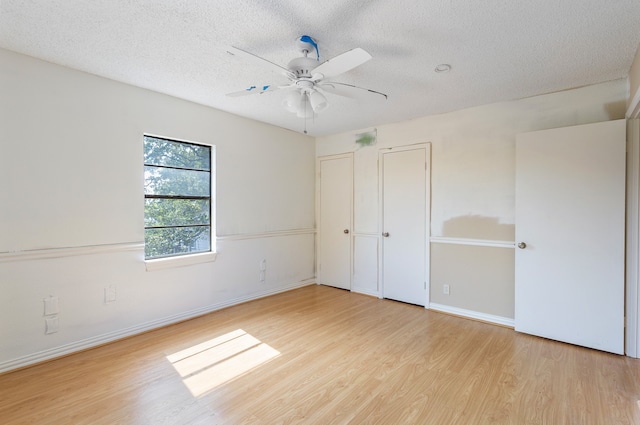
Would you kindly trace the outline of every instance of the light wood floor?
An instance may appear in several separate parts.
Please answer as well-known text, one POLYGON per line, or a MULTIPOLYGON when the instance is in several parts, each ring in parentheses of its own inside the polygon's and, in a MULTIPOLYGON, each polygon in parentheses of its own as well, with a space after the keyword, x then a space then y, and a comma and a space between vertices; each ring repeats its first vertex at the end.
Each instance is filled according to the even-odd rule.
POLYGON ((517 333, 512 330, 436 313, 417 307, 314 285, 219 311, 209 315, 22 370, 0 375, 0 424, 277 424, 281 423, 336 424, 350 423, 407 424, 640 424, 640 361, 517 333))

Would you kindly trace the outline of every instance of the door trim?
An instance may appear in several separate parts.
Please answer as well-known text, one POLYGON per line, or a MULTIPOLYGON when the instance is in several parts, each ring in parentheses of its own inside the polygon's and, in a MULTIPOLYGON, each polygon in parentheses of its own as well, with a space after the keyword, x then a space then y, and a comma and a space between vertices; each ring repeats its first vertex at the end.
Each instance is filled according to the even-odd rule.
POLYGON ((425 242, 425 287, 426 297, 424 305, 425 309, 429 309, 430 301, 430 247, 431 225, 431 170, 432 166, 431 157, 431 142, 422 142, 416 144, 384 148, 379 149, 378 154, 378 237, 379 242, 378 259, 378 281, 380 285, 380 292, 379 298, 384 298, 385 289, 384 291, 383 266, 384 252, 382 237, 384 219, 383 188, 384 176, 383 157, 385 153, 425 149, 426 164, 425 181, 425 225, 426 233, 424 238, 425 242))
POLYGON ((319 259, 321 244, 321 221, 320 223, 321 211, 321 162, 327 160, 350 159, 352 174, 350 204, 349 227, 350 231, 349 236, 350 249, 349 268, 349 291, 353 291, 353 268, 354 246, 353 236, 354 214, 354 155, 352 151, 347 153, 316 157, 316 198, 315 207, 316 220, 315 261, 314 267, 315 271, 315 277, 318 284, 321 284, 318 281, 320 276, 319 269, 319 259))
POLYGON ((640 302, 640 266, 639 262, 640 246, 640 228, 639 224, 640 204, 640 123, 640 110, 637 117, 627 120, 627 157, 626 242, 626 264, 625 313, 625 354, 630 357, 640 358, 640 318, 639 314, 640 302))

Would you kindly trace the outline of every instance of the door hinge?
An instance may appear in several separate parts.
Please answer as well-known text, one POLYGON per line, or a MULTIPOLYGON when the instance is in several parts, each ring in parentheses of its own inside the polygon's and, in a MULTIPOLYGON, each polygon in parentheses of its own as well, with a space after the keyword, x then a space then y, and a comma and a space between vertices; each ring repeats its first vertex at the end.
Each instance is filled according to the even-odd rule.
POLYGON ((427 287, 427 284, 425 280, 424 284, 424 288, 426 291, 427 287))

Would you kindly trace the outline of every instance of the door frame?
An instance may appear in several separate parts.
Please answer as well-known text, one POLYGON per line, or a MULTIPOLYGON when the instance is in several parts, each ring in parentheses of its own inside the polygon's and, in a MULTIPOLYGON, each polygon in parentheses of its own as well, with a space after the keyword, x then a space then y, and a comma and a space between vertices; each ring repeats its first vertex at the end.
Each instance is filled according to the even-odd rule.
POLYGON ((625 313, 625 354, 630 357, 640 358, 640 318, 639 314, 640 304, 640 266, 639 262, 640 248, 640 123, 640 108, 636 108, 636 112, 627 117, 627 179, 626 208, 626 264, 625 313))
POLYGON ((316 284, 321 284, 319 281, 320 275, 319 264, 322 240, 321 235, 321 186, 321 165, 322 161, 342 159, 350 159, 351 163, 351 190, 350 203, 349 226, 349 250, 350 254, 349 263, 349 289, 351 292, 353 285, 353 264, 354 250, 353 233, 354 211, 354 155, 352 151, 347 153, 323 156, 316 157, 316 209, 315 211, 316 217, 315 260, 314 266, 316 273, 316 284))
POLYGON ((430 246, 431 224, 431 170, 432 166, 431 155, 431 142, 421 142, 415 144, 384 148, 379 149, 378 154, 378 219, 378 269, 378 280, 380 284, 379 298, 384 298, 385 291, 383 273, 384 261, 384 245, 382 237, 384 221, 384 195, 383 191, 384 175, 384 154, 389 153, 421 149, 425 149, 426 170, 425 175, 425 226, 426 234, 424 235, 425 241, 425 268, 424 272, 425 280, 425 309, 429 309, 430 301, 430 246))
POLYGON ((629 102, 625 117, 627 121, 627 182, 626 253, 625 334, 625 354, 631 357, 640 358, 640 228, 640 88, 629 102))

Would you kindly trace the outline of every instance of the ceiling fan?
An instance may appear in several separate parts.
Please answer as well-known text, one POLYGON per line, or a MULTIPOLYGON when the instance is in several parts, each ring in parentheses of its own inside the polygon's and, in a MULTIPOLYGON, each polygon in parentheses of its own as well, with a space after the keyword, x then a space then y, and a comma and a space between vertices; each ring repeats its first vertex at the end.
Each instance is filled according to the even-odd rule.
POLYGON ((352 98, 358 98, 364 94, 373 97, 386 99, 387 95, 380 92, 360 87, 354 85, 327 80, 350 70, 370 60, 372 56, 360 47, 350 50, 324 62, 319 61, 318 44, 309 36, 303 35, 296 41, 297 46, 304 56, 295 58, 289 62, 286 68, 237 47, 231 47, 227 49, 228 53, 236 56, 244 60, 282 74, 290 81, 288 85, 251 85, 247 89, 227 94, 231 97, 259 94, 280 90, 285 90, 289 91, 283 102, 283 106, 289 111, 295 113, 301 118, 311 118, 328 107, 328 101, 325 94, 329 93, 352 98), (315 58, 308 56, 315 52, 315 58))

